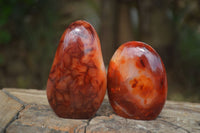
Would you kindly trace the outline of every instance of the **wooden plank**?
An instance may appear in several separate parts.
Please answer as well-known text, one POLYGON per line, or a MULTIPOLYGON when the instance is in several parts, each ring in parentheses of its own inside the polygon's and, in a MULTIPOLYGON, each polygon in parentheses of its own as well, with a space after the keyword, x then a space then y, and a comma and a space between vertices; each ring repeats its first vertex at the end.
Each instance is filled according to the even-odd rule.
MULTIPOLYGON (((98 132, 105 133, 117 132, 122 133, 133 133, 131 132, 139 133, 154 132, 187 133, 191 132, 194 133, 200 133, 200 103, 177 102, 171 101, 167 101, 164 108, 161 113, 156 120, 146 121, 127 119, 121 117, 116 115, 112 109, 109 103, 108 97, 106 95, 102 104, 100 108, 94 117, 90 120, 64 119, 57 117, 48 104, 47 101, 45 103, 46 95, 45 90, 38 90, 8 89, 3 90, 12 97, 21 100, 27 104, 24 110, 20 111, 18 119, 14 121, 7 127, 6 132, 11 133, 16 133, 25 132, 29 133, 40 132, 73 132, 100 133, 98 132), (43 102, 41 102, 43 98, 43 102)), ((3 106, 0 108, 4 108, 7 106, 3 106)), ((6 102, 5 100, 2 102, 6 102)))
POLYGON ((2 91, 0 89, 0 133, 4 131, 5 127, 10 123, 21 109, 22 109, 23 105, 18 102, 15 100, 11 98, 2 91))
POLYGON ((27 105, 25 109, 19 113, 19 118, 11 124, 7 129, 6 132, 9 133, 38 133, 43 132, 48 133, 50 132, 55 133, 53 132, 60 133, 66 133, 80 132, 84 132, 85 128, 84 128, 87 124, 88 120, 69 119, 65 119, 57 117, 54 113, 50 108, 49 106, 43 105, 27 105))
POLYGON ((9 88, 5 88, 2 90, 9 94, 16 97, 17 98, 21 101, 26 104, 34 104, 49 105, 47 99, 46 95, 46 91, 44 90, 28 89, 21 89, 9 88))
POLYGON ((117 132, 121 133, 125 132, 128 133, 132 133, 134 130, 134 133, 138 133, 157 132, 163 133, 167 132, 174 133, 180 132, 178 133, 199 133, 200 131, 200 104, 198 103, 177 102, 171 101, 167 101, 164 108, 161 113, 157 118, 156 120, 146 121, 127 119, 121 117, 116 115, 109 106, 107 102, 106 101, 107 105, 105 105, 105 100, 98 112, 97 111, 98 116, 94 117, 90 122, 86 129, 87 133, 95 133, 99 131, 103 133, 112 132, 117 132), (103 107, 104 110, 100 109, 103 107))

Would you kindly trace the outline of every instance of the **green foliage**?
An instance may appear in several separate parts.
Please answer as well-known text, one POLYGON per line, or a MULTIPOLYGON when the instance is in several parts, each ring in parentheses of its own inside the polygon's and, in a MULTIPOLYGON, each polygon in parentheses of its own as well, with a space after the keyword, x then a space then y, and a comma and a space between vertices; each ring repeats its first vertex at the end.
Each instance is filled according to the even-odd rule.
POLYGON ((17 23, 18 21, 20 24, 21 19, 26 15, 26 13, 29 9, 34 3, 36 1, 32 0, 1 0, 0 3, 0 44, 5 44, 10 42, 12 38, 12 34, 9 30, 9 29, 8 25, 13 21, 17 23))
POLYGON ((90 5, 94 10, 95 11, 98 13, 100 12, 100 8, 99 4, 101 4, 96 1, 92 0, 86 0, 89 6, 90 5))
POLYGON ((46 83, 52 60, 58 43, 59 37, 57 37, 57 33, 55 31, 55 23, 56 17, 55 13, 56 5, 53 0, 44 0, 40 1, 34 0, 0 0, 0 46, 1 44, 0 53, 0 87, 16 87, 31 88, 29 87, 38 88, 43 88, 46 83))
MULTIPOLYGON (((173 90, 173 92, 169 93, 170 97, 168 98, 175 100, 180 100, 195 101, 199 101, 200 99, 199 92, 200 94, 200 70, 199 72, 200 64, 200 33, 199 29, 200 25, 199 26, 200 17, 199 19, 200 5, 197 3, 200 1, 196 0, 191 1, 187 0, 182 0, 184 1, 178 1, 175 5, 175 9, 174 7, 173 12, 174 16, 173 21, 176 28, 176 44, 174 48, 175 48, 176 52, 174 58, 175 61, 173 71, 177 74, 174 74, 175 80, 173 84, 175 84, 179 86, 180 87, 176 87, 176 91, 173 90)), ((175 88, 174 86, 171 87, 175 88)))
POLYGON ((4 63, 4 59, 2 55, 0 53, 0 66, 4 63))
POLYGON ((9 6, 5 6, 1 8, 1 12, 0 17, 1 18, 0 21, 0 26, 4 26, 6 24, 11 13, 11 7, 9 6))
POLYGON ((9 32, 5 30, 1 30, 0 33, 0 44, 4 44, 8 43, 11 39, 11 35, 10 32, 9 32))
POLYGON ((194 63, 189 63, 190 66, 195 67, 200 67, 200 33, 199 33, 195 30, 189 27, 185 27, 181 30, 180 35, 180 43, 179 48, 181 55, 181 59, 184 63, 189 64, 186 62, 192 62, 194 63))

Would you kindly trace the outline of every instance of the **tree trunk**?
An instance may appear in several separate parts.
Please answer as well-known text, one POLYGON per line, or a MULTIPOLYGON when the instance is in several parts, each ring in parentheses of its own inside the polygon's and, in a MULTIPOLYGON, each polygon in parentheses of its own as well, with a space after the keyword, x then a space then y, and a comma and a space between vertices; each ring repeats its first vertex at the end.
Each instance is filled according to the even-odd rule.
POLYGON ((124 2, 120 2, 118 3, 119 11, 118 24, 117 45, 116 43, 117 47, 116 48, 120 46, 122 44, 128 41, 132 41, 133 39, 133 31, 131 23, 130 8, 130 3, 124 2))
POLYGON ((106 66, 109 62, 114 52, 114 47, 116 42, 115 37, 116 39, 116 1, 114 0, 102 0, 101 11, 101 31, 100 35, 102 50, 104 61, 106 66))
POLYGON ((163 58, 164 62, 167 60, 172 59, 173 53, 173 39, 174 29, 170 20, 170 11, 168 10, 167 9, 168 2, 165 0, 138 0, 139 20, 139 27, 140 31, 139 36, 140 36, 140 40, 149 44, 159 52, 163 58))

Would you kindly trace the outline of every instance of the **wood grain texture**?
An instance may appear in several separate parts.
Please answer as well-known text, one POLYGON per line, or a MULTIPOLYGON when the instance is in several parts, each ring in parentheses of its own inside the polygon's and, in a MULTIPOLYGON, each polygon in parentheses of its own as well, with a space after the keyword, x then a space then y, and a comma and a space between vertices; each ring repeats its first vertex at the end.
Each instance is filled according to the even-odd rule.
POLYGON ((83 130, 85 129, 79 129, 86 126, 87 124, 87 120, 66 119, 63 119, 56 116, 49 106, 43 105, 27 105, 24 110, 20 112, 19 117, 20 118, 16 120, 6 129, 7 133, 37 133, 35 132, 40 133, 44 132, 47 133, 65 133, 67 132, 72 133, 76 131, 83 130))
MULTIPOLYGON (((38 103, 33 104, 31 103, 24 103, 25 108, 18 113, 16 119, 10 121, 10 117, 6 117, 5 121, 9 122, 9 125, 6 127, 1 126, 3 130, 7 133, 19 133, 23 132, 30 133, 41 132, 76 133, 130 133, 146 133, 148 132, 164 133, 168 132, 173 133, 199 133, 200 129, 200 104, 198 103, 177 102, 171 101, 167 101, 161 113, 155 120, 147 121, 126 119, 122 117, 116 115, 112 109, 109 103, 108 97, 106 96, 101 106, 94 117, 89 120, 64 119, 57 117, 51 109, 49 105, 45 105, 38 103)), ((14 108, 16 103, 15 98, 19 99, 21 97, 20 94, 15 97, 11 93, 8 97, 3 91, 0 96, 10 100, 15 102, 7 104, 3 104, 6 106, 1 106, 0 110, 5 110, 5 109, 9 110, 14 108)), ((43 94, 45 97, 40 97, 40 101, 46 99, 45 91, 29 90, 31 95, 43 94)), ((29 92, 25 89, 9 89, 16 93, 17 92, 23 94, 29 92)), ((38 97, 34 96, 33 95, 32 99, 37 101, 38 97)), ((0 113, 0 118, 3 118, 5 114, 0 113)), ((0 105, 3 105, 2 102, 0 105)))
POLYGON ((0 90, 0 133, 4 131, 4 129, 14 118, 17 114, 22 108, 23 105, 18 102, 15 100, 11 98, 6 94, 0 90))
POLYGON ((22 89, 8 88, 4 88, 3 91, 9 95, 11 95, 15 97, 19 100, 22 102, 20 103, 27 104, 36 104, 47 105, 49 104, 46 96, 46 92, 44 90, 28 89, 22 89))

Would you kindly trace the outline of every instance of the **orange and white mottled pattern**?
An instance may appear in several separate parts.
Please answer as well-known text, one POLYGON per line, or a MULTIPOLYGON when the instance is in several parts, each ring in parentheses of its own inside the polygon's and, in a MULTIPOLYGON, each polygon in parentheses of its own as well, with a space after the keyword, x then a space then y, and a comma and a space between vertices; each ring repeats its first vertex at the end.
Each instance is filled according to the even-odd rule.
POLYGON ((154 119, 158 116, 162 109, 166 100, 167 92, 167 79, 164 65, 160 57, 153 48, 146 44, 139 42, 134 41, 132 42, 128 42, 120 46, 115 53, 112 58, 109 65, 107 78, 108 82, 108 89, 109 99, 112 106, 115 112, 119 115, 128 118, 148 120, 154 119))

